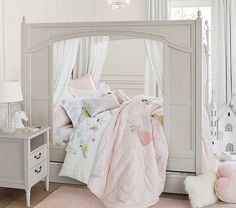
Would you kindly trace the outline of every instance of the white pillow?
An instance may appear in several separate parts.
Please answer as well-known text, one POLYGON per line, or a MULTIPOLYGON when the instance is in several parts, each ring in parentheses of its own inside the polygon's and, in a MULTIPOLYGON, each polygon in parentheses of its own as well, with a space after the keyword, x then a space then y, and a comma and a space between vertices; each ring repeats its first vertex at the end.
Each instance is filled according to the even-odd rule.
POLYGON ((101 87, 95 90, 84 90, 74 89, 73 95, 79 98, 80 99, 89 97, 93 96, 97 96, 95 97, 106 95, 110 93, 111 91, 109 86, 107 85, 102 85, 101 87))
POLYGON ((196 176, 190 176, 186 178, 185 183, 185 191, 188 193, 192 208, 201 208, 208 205, 215 204, 218 200, 218 199, 215 194, 214 190, 214 186, 217 179, 217 177, 215 173, 214 172, 210 172, 202 175, 196 176))

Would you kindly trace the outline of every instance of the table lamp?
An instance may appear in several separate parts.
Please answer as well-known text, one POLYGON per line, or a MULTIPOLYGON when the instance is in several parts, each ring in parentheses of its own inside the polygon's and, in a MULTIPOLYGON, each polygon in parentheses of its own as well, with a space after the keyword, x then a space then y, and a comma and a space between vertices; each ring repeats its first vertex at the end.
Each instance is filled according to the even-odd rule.
POLYGON ((0 81, 0 103, 7 103, 8 107, 7 120, 6 126, 3 128, 3 132, 6 133, 11 133, 15 131, 15 130, 11 124, 10 117, 10 104, 15 102, 19 102, 23 100, 23 99, 20 82, 18 81, 0 81))

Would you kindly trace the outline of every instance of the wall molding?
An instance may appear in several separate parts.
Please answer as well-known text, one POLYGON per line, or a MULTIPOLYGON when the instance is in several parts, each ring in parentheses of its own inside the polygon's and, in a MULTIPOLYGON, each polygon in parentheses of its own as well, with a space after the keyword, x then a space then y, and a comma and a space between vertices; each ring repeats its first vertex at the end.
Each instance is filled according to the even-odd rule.
POLYGON ((137 95, 144 94, 144 75, 126 75, 118 74, 120 75, 107 74, 103 74, 101 77, 101 81, 103 81, 105 82, 110 86, 112 90, 116 90, 121 89, 125 91, 129 96, 133 96, 137 95))

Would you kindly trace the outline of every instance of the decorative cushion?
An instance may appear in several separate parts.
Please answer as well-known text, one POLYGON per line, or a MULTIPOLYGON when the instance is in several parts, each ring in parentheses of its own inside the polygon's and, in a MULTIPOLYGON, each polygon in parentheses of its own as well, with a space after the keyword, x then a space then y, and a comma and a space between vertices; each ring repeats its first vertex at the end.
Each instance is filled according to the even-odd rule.
POLYGON ((66 99, 62 101, 62 106, 65 110, 69 117, 74 127, 76 127, 79 123, 80 119, 83 117, 88 117, 88 114, 86 110, 83 106, 81 102, 78 98, 72 98, 70 99, 66 99))
POLYGON ((83 104, 86 109, 91 117, 95 117, 96 115, 105 111, 111 110, 119 107, 120 105, 113 95, 111 94, 107 95, 105 95, 101 97, 93 97, 85 99, 82 99, 83 104))
POLYGON ((215 173, 214 172, 210 172, 203 175, 195 176, 190 176, 186 178, 185 183, 185 191, 188 193, 192 208, 199 208, 213 204, 217 202, 218 200, 217 196, 215 194, 214 189, 214 185, 217 179, 217 177, 215 173))
POLYGON ((96 89, 93 80, 90 75, 88 75, 72 80, 70 80, 69 85, 69 87, 71 87, 83 90, 94 90, 96 89))
POLYGON ((232 167, 229 165, 222 165, 218 167, 217 172, 218 179, 215 184, 215 192, 218 198, 223 201, 227 203, 236 203, 236 169, 232 167))

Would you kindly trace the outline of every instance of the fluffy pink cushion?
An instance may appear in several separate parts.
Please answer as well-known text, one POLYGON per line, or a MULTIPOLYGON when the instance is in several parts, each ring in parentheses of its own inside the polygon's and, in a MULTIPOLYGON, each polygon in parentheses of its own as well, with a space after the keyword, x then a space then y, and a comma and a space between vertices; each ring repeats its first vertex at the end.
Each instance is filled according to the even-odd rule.
POLYGON ((90 75, 86 75, 86 76, 81 77, 77 79, 71 80, 70 79, 69 86, 69 87, 76 88, 83 90, 92 90, 96 89, 93 80, 90 75))
POLYGON ((236 203, 236 169, 235 169, 229 165, 222 165, 220 166, 219 166, 217 171, 218 179, 215 184, 215 192, 218 198, 223 201, 227 203, 236 203))

